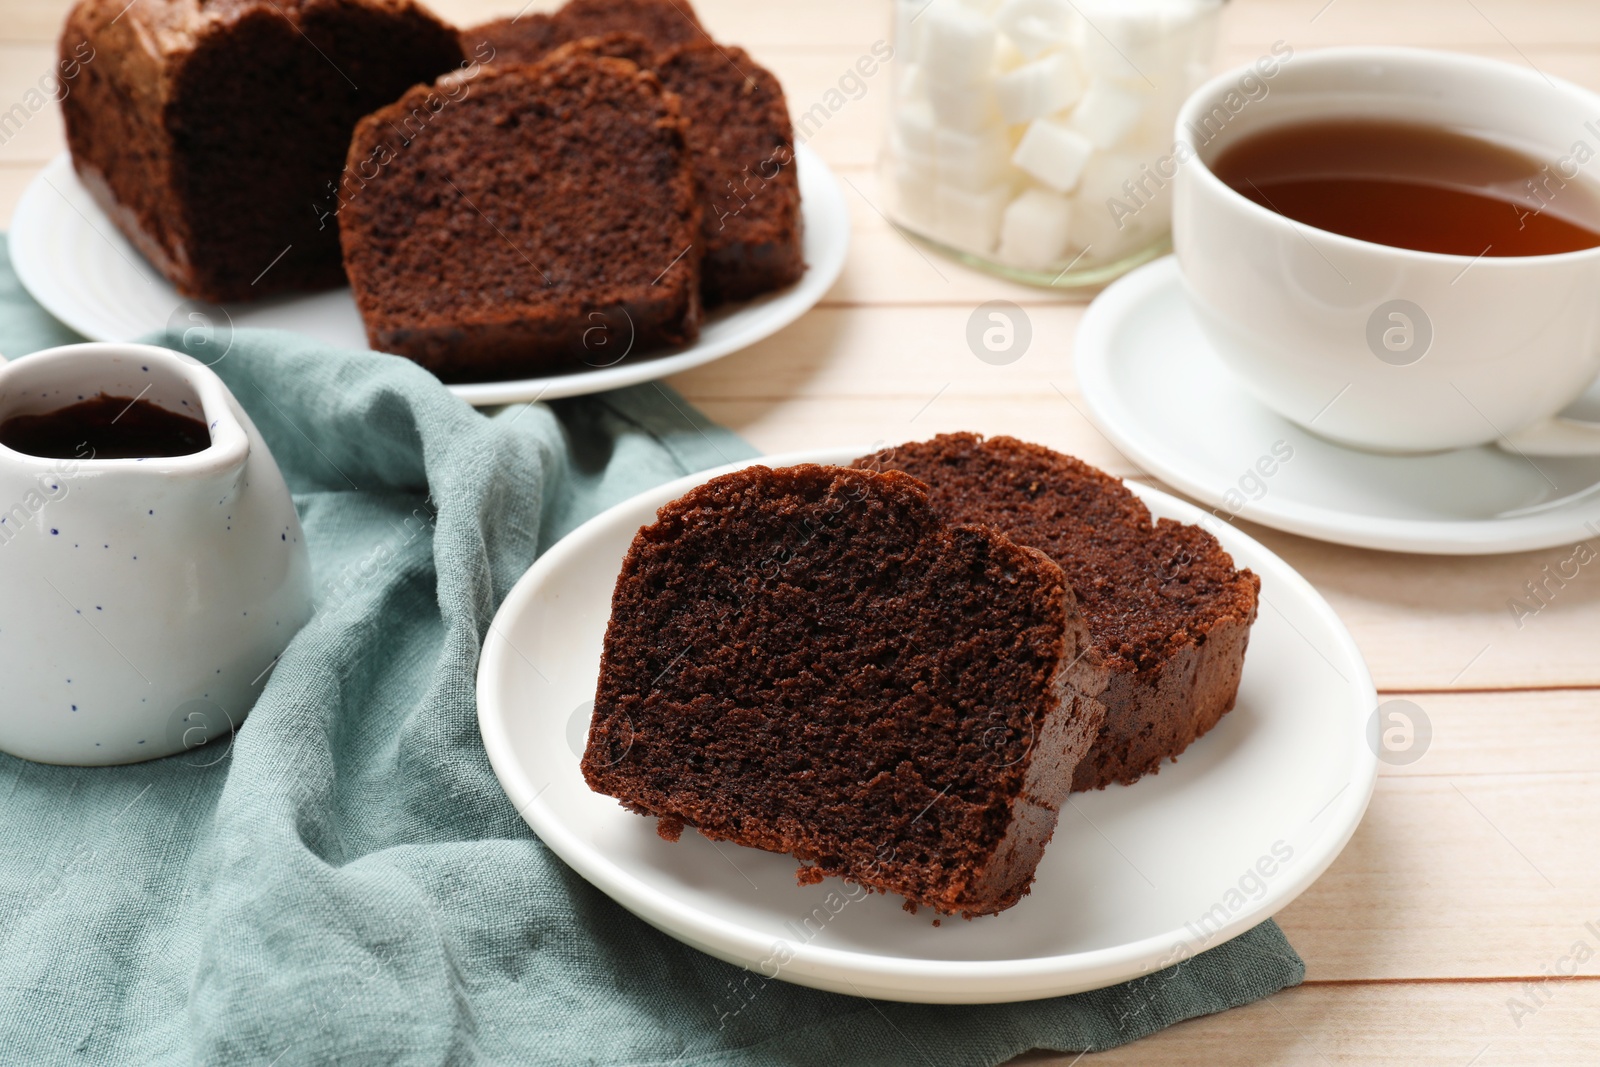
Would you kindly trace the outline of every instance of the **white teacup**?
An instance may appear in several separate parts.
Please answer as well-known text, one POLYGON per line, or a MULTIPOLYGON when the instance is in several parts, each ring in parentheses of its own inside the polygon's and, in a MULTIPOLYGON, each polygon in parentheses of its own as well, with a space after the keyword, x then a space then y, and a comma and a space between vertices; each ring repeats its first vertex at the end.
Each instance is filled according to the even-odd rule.
MULTIPOLYGON (((90 765, 128 763, 182 752, 226 733, 247 715, 277 657, 312 613, 309 556, 289 491, 261 436, 218 376, 193 358, 162 348, 132 344, 81 344, 47 350, 0 365, 0 419, 53 412, 97 394, 136 398, 206 422, 210 446, 192 454, 161 458, 95 458, 82 448, 66 459, 29 455, 0 445, 0 597, 7 615, 0 637, 0 675, 7 687, 0 705, 0 751, 47 763, 90 765)), ((211 763, 227 754, 207 749, 190 760, 211 763)))
POLYGON ((1209 169, 1222 151, 1242 137, 1284 123, 1330 118, 1379 117, 1486 132, 1549 164, 1546 192, 1552 196, 1593 196, 1600 187, 1600 95, 1520 66, 1462 55, 1403 48, 1338 48, 1294 56, 1265 75, 1257 65, 1218 76, 1187 99, 1178 119, 1177 137, 1195 153, 1179 170, 1174 195, 1174 243, 1187 293, 1209 341, 1246 387, 1269 408, 1325 437, 1352 446, 1392 452, 1425 452, 1491 443, 1537 454, 1600 453, 1600 426, 1555 417, 1600 375, 1600 248, 1535 257, 1456 256, 1375 244, 1300 224, 1235 192, 1209 169))

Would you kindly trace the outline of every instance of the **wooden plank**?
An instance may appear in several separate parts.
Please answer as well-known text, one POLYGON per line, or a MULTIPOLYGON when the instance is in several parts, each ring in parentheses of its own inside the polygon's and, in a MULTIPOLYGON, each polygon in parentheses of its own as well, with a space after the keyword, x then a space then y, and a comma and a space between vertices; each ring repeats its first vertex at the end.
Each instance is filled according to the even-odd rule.
MULTIPOLYGON (((693 5, 701 19, 719 39, 748 47, 771 46, 794 48, 830 49, 842 40, 871 39, 883 35, 888 25, 888 0, 870 0, 865 4, 850 0, 818 0, 804 4, 752 4, 738 0, 699 0, 693 5)), ((0 38, 16 41, 54 42, 59 33, 71 0, 0 0, 0 38)), ((560 6, 556 0, 436 0, 426 4, 443 18, 464 26, 525 11, 535 12, 560 6)))
MULTIPOLYGON (((1600 982, 1589 978, 1543 986, 1543 1005, 1532 1014, 1513 1015, 1508 1000, 1529 1001, 1529 992, 1519 983, 1450 982, 1433 984, 1305 985, 1230 1011, 1183 1023, 1128 1046, 1081 1060, 1081 1067, 1375 1067, 1404 1064, 1413 1067, 1593 1067, 1600 1044, 1600 982)), ((1012 1060, 1013 1067, 1066 1067, 1079 1062, 1075 1055, 1036 1053, 1012 1060)))
POLYGON ((1450 779, 1469 791, 1469 779, 1485 776, 1600 775, 1600 691, 1581 688, 1527 691, 1382 693, 1382 700, 1403 699, 1419 707, 1429 723, 1432 738, 1420 749, 1422 756, 1409 764, 1384 764, 1382 770, 1386 778, 1434 777, 1450 779))
MULTIPOLYGON (((693 7, 702 22, 717 39, 751 49, 775 46, 791 48, 834 49, 842 41, 870 41, 887 34, 890 7, 887 0, 814 0, 801 4, 750 3, 746 0, 693 0, 693 7)), ((493 18, 557 8, 561 0, 434 0, 429 5, 442 16, 466 27, 493 18)))
POLYGON ((983 362, 968 343, 967 330, 984 295, 975 294, 953 306, 907 307, 874 307, 869 315, 848 307, 821 307, 781 333, 735 357, 676 376, 673 381, 698 398, 795 398, 865 396, 929 400, 942 389, 968 395, 1061 397, 1051 383, 1071 389, 1070 352, 1082 307, 1057 302, 1024 309, 1014 328, 1021 330, 1024 315, 1032 336, 1025 353, 1007 366, 983 362))
POLYGON ((0 42, 17 42, 54 43, 59 35, 67 13, 71 6, 70 0, 0 0, 0 42))
MULTIPOLYGON (((1589 0, 1546 0, 1534 5, 1511 0, 1477 0, 1472 4, 1430 0, 1415 0, 1401 5, 1377 0, 1236 0, 1223 15, 1224 41, 1288 39, 1299 48, 1368 42, 1404 43, 1453 48, 1502 45, 1509 39, 1522 49, 1569 47, 1600 38, 1600 14, 1589 0)), ((819 0, 815 3, 753 4, 736 0, 697 0, 694 6, 703 21, 718 38, 752 47, 828 49, 842 40, 873 39, 887 24, 888 0, 819 0)), ((4 0, 0 5, 0 33, 6 40, 54 41, 69 4, 66 0, 4 0)), ((552 0, 439 0, 429 5, 443 17, 464 25, 519 12, 545 10, 558 5, 552 0)))
POLYGON ((0 164, 41 163, 57 154, 64 146, 59 109, 54 96, 61 91, 53 77, 57 63, 54 45, 43 43, 13 43, 0 36, 0 164))
POLYGON ((1470 49, 1513 45, 1526 51, 1544 47, 1565 48, 1590 45, 1600 37, 1600 8, 1587 0, 1541 0, 1536 4, 1511 0, 1474 0, 1470 4, 1443 0, 1413 0, 1398 4, 1384 0, 1240 0, 1229 5, 1223 16, 1225 42, 1286 40, 1298 49, 1362 43, 1404 44, 1435 48, 1470 49))
POLYGON ((1600 930, 1600 903, 1593 891, 1600 882, 1600 856, 1591 846, 1600 833, 1600 774, 1452 776, 1383 776, 1360 829, 1330 870, 1278 917, 1291 942, 1307 961, 1309 976, 1321 980, 1487 978, 1537 975, 1594 921, 1600 930))
POLYGON ((38 171, 38 165, 31 163, 25 164, 0 164, 0 228, 9 229, 11 219, 16 205, 28 183, 38 171))

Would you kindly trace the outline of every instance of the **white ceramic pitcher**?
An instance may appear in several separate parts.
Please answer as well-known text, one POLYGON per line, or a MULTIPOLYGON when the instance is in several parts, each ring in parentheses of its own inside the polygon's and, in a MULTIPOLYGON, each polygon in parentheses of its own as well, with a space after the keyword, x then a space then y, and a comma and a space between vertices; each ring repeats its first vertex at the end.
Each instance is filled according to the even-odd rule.
POLYGON ((191 749, 238 726, 260 692, 274 662, 312 613, 309 558, 298 518, 281 473, 257 431, 218 376, 195 359, 166 349, 134 344, 80 344, 40 352, 0 366, 0 422, 17 415, 50 413, 97 395, 134 398, 205 420, 211 445, 191 455, 140 459, 44 458, 0 448, 0 750, 44 763, 93 765, 137 762, 191 749))

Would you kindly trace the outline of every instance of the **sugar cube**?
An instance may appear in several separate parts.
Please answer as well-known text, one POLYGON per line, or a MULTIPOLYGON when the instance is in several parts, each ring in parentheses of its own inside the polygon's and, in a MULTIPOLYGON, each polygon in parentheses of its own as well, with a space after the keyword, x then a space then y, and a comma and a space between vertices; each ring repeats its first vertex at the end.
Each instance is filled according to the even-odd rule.
POLYGON ((936 76, 929 79, 929 96, 938 125, 973 134, 1001 123, 994 83, 986 79, 968 83, 944 81, 936 76))
POLYGON ((1068 108, 1078 101, 1083 91, 1075 62, 1068 53, 1057 53, 1027 64, 996 78, 995 86, 998 108, 1008 123, 1025 123, 1068 108))
POLYGON ((918 20, 918 24, 925 23, 918 59, 931 65, 931 83, 969 83, 979 80, 990 73, 995 51, 996 31, 985 15, 955 3, 936 3, 925 10, 918 20))
POLYGON ((922 57, 922 44, 925 25, 921 16, 934 0, 894 0, 895 59, 901 63, 917 63, 922 57))
POLYGON ((1122 153, 1099 153, 1085 168, 1074 201, 1074 236, 1078 241, 1091 246, 1096 259, 1114 258, 1119 252, 1129 250, 1165 226, 1170 219, 1171 181, 1163 179, 1146 162, 1122 153))
POLYGON ((1150 0, 1131 5, 1124 0, 1079 0, 1081 13, 1087 27, 1082 39, 1084 64, 1092 74, 1133 83, 1145 83, 1159 75, 1166 65, 1163 51, 1168 39, 1168 28, 1192 19, 1195 6, 1191 0, 1169 3, 1150 0))
POLYGON ((891 213, 903 223, 919 229, 933 230, 937 224, 937 214, 933 170, 898 161, 890 172, 894 188, 892 202, 894 206, 891 213))
POLYGON ((1071 3, 1066 0, 1007 0, 1001 6, 996 16, 997 24, 1008 40, 1027 58, 1032 59, 1053 48, 1066 43, 1071 35, 1074 12, 1071 3))
POLYGON ((1142 94, 1100 77, 1092 81, 1068 119, 1068 126, 1088 139, 1095 147, 1104 149, 1115 146, 1134 128, 1144 111, 1145 99, 1142 94))
POLYGON ((994 63, 994 69, 1000 73, 1008 72, 1022 66, 1029 58, 1025 56, 1006 38, 1002 36, 997 38, 994 63))
POLYGON ((894 86, 898 101, 919 100, 926 100, 928 95, 927 90, 928 81, 925 66, 917 63, 908 63, 900 66, 896 72, 894 86))
POLYGON ((888 157, 896 164, 909 170, 928 175, 930 182, 937 173, 937 159, 933 154, 910 149, 900 143, 898 137, 891 137, 892 154, 888 157))
POLYGON ((932 105, 924 101, 902 102, 895 108, 892 123, 892 131, 897 148, 912 152, 922 153, 932 156, 935 152, 935 136, 937 128, 932 105))
POLYGON ((1012 162, 1045 185, 1059 192, 1070 192, 1077 184, 1084 168, 1094 151, 1094 144, 1081 133, 1051 119, 1039 119, 1029 124, 1012 157, 1012 162))
POLYGON ((939 184, 935 192, 937 223, 933 235, 956 248, 982 255, 992 254, 999 236, 1001 220, 1011 192, 1009 186, 1002 185, 978 193, 939 184))
POLYGON ((1141 160, 1127 153, 1115 152, 1100 152, 1084 167, 1078 190, 1081 196, 1102 200, 1109 198, 1128 198, 1130 194, 1123 183, 1136 183, 1141 177, 1141 160))
POLYGON ((1071 231, 1072 206, 1067 199, 1042 189, 1029 189, 1010 203, 1004 211, 997 255, 1002 262, 1025 269, 1042 270, 1060 261, 1067 247, 1071 231))
POLYGON ((977 191, 993 187, 1004 177, 1008 169, 1011 151, 1009 140, 1001 129, 991 129, 970 135, 956 130, 940 129, 935 136, 935 153, 939 182, 970 191, 977 191))

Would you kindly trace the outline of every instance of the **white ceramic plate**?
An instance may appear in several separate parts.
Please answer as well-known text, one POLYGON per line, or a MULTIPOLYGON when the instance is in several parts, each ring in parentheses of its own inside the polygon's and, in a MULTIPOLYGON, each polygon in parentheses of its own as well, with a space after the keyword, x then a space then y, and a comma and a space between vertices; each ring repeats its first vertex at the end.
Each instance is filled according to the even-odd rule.
MULTIPOLYGON (((614 581, 634 534, 663 504, 738 464, 679 480, 623 503, 590 521, 552 547, 512 589, 487 637, 478 673, 479 725, 494 769, 512 802, 539 836, 575 870, 639 917, 691 946, 771 977, 841 993, 914 1002, 973 1003, 1035 999, 1097 988, 1139 976, 1243 932, 1282 908, 1324 871, 1346 843, 1367 807, 1377 762, 1364 737, 1376 703, 1372 681, 1353 640, 1325 601, 1284 562, 1235 528, 1208 521, 1236 561, 1262 576, 1264 602, 1252 635, 1237 707, 1178 760, 1135 785, 1075 796, 1063 813, 1030 895, 1003 914, 970 921, 904 913, 900 898, 865 894, 834 878, 808 888, 796 885, 796 860, 685 834, 675 845, 658 838, 652 821, 587 788, 579 770, 614 581)), ((1195 522, 1208 519, 1196 508, 1155 490, 1130 485, 1157 515, 1195 522)), ((843 463, 869 448, 767 457, 757 462, 778 466, 804 462, 843 463)))
MULTIPOLYGON (((1590 539, 1600 521, 1600 457, 1524 457, 1489 446, 1421 456, 1398 456, 1364 452, 1334 444, 1273 413, 1246 393, 1204 338, 1188 304, 1175 259, 1168 257, 1134 271, 1105 290, 1088 309, 1076 339, 1076 375, 1096 425, 1127 457, 1145 471, 1211 507, 1217 516, 1234 516, 1321 540, 1379 549, 1434 554, 1477 554, 1532 550, 1590 539)), ((1600 420, 1599 385, 1566 412, 1575 417, 1600 420)))
MULTIPOLYGON (((127 341, 181 322, 188 310, 212 307, 184 299, 123 237, 75 176, 68 155, 54 159, 29 185, 17 207, 10 236, 10 253, 18 276, 33 298, 69 327, 93 341, 127 341)), ((842 270, 850 238, 849 214, 836 180, 816 153, 801 145, 796 153, 804 219, 805 275, 793 287, 710 313, 695 344, 667 355, 649 359, 625 358, 615 366, 558 376, 449 386, 455 394, 475 405, 488 405, 557 398, 609 390, 678 373, 751 346, 793 322, 820 300, 842 270)), ((343 348, 367 349, 366 334, 348 288, 308 295, 288 296, 225 306, 231 326, 293 330, 343 348)))

